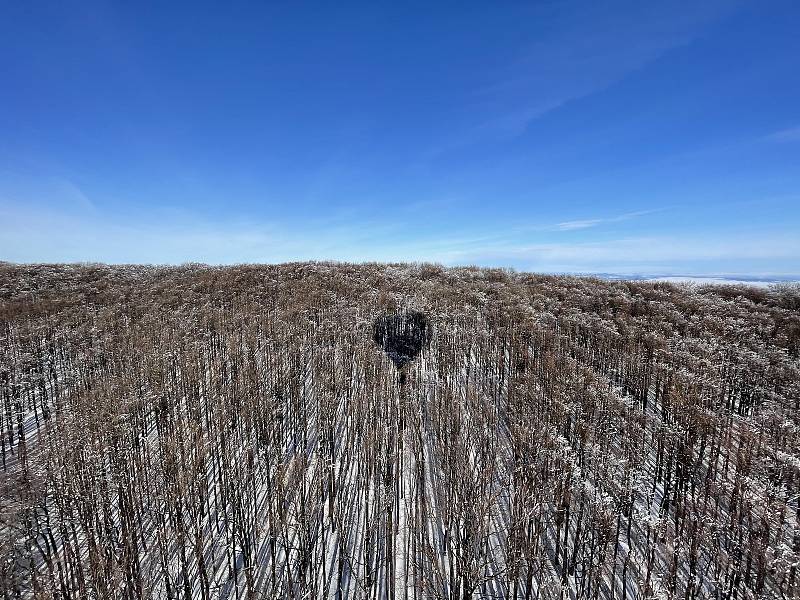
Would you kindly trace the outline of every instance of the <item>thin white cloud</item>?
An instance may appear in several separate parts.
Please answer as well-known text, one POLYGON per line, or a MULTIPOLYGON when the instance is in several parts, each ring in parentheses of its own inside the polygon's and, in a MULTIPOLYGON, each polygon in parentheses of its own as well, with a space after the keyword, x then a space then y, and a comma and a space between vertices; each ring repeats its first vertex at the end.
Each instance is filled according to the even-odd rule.
POLYGON ((79 210, 93 212, 97 209, 91 200, 77 184, 69 180, 60 178, 55 180, 55 184, 58 192, 60 192, 66 202, 69 202, 79 210))
MULTIPOLYGON (((571 11, 572 18, 550 34, 544 33, 536 44, 526 49, 524 56, 498 72, 500 77, 474 91, 476 114, 485 109, 486 116, 466 137, 467 141, 490 134, 511 139, 523 134, 532 122, 574 101, 606 89, 674 49, 690 43, 708 24, 723 17, 736 8, 734 3, 724 0, 693 5, 679 12, 650 3, 628 6, 623 11, 613 11, 604 6, 576 2, 571 11)), ((544 9, 542 19, 554 18, 544 9)))
POLYGON ((11 205, 0 202, 0 220, 4 225, 0 230, 0 259, 16 262, 93 262, 178 264, 185 262, 204 262, 215 264, 274 262, 323 259, 366 260, 369 248, 380 244, 380 240, 394 234, 403 227, 403 223, 367 223, 360 221, 352 226, 324 224, 317 226, 272 223, 258 219, 223 221, 197 215, 185 210, 171 208, 148 211, 146 215, 110 215, 11 205))
POLYGON ((655 213, 667 210, 663 208, 660 208, 626 213, 612 217, 604 218, 598 218, 574 220, 562 222, 557 224, 554 229, 561 231, 570 231, 591 228, 602 224, 620 222, 655 213))
POLYGON ((779 142, 796 142, 800 141, 800 126, 797 127, 789 128, 774 132, 765 137, 766 141, 779 142))
POLYGON ((578 220, 562 222, 557 225, 556 228, 561 231, 566 231, 590 228, 608 221, 603 219, 588 219, 584 220, 578 220))
MULTIPOLYGON (((654 273, 663 274, 735 272, 752 275, 767 273, 800 273, 800 237, 780 230, 717 233, 700 239, 684 236, 646 236, 580 242, 553 237, 554 226, 459 235, 418 234, 405 222, 373 222, 367 227, 361 221, 346 225, 262 222, 257 219, 222 222, 185 213, 162 212, 126 219, 95 214, 0 206, 0 259, 16 262, 60 262, 163 263, 203 262, 218 264, 295 261, 300 260, 387 261, 430 261, 453 265, 476 264, 514 267, 522 270, 556 272, 654 273), (531 232, 541 233, 540 241, 531 243, 531 232)), ((601 219, 585 219, 602 222, 630 219, 642 212, 601 219)))
POLYGON ((619 273, 651 272, 670 273, 692 271, 718 272, 724 267, 735 267, 738 271, 753 274, 764 272, 800 273, 800 238, 784 232, 753 232, 748 234, 726 235, 702 239, 670 236, 626 238, 599 242, 571 243, 512 244, 455 249, 441 254, 439 260, 447 264, 480 264, 509 265, 526 270, 560 272, 596 272, 619 273))

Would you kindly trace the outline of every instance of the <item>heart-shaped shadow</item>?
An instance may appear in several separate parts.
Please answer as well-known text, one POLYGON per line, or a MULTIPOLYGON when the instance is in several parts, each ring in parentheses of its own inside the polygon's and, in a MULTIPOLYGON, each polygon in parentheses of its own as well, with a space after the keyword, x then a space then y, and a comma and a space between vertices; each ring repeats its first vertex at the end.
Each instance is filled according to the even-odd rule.
POLYGON ((373 338, 376 344, 383 349, 399 371, 417 357, 421 350, 429 344, 431 337, 432 329, 426 315, 420 312, 406 312, 394 314, 384 315, 376 319, 373 330, 373 338))

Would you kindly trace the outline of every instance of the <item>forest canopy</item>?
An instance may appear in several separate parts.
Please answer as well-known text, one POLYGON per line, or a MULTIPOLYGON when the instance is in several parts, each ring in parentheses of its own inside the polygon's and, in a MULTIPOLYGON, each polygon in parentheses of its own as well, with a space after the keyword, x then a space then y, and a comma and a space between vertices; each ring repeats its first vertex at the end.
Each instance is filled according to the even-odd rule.
POLYGON ((794 598, 800 593, 800 287, 705 286, 529 274, 499 269, 447 268, 430 264, 294 263, 270 266, 0 265, 0 592, 4 598, 338 598, 676 598, 794 598))

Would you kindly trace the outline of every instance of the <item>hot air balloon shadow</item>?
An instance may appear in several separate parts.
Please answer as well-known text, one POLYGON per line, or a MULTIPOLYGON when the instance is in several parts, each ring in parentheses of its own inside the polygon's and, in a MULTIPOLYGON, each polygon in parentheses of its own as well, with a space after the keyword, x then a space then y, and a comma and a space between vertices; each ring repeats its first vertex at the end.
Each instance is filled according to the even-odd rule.
POLYGON ((420 312, 404 312, 393 314, 384 315, 376 319, 373 330, 373 340, 387 355, 400 373, 400 382, 401 386, 406 382, 406 366, 413 361, 430 342, 432 333, 432 328, 426 315, 420 312))

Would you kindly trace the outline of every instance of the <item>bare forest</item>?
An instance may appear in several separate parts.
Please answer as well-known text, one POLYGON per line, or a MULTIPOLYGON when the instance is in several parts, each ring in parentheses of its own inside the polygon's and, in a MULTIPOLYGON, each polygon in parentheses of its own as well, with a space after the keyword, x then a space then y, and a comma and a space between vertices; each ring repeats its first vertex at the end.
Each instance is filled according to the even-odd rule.
POLYGON ((228 267, 187 266, 0 265, 0 596, 5 599, 370 599, 403 600, 491 598, 559 599, 710 598, 797 598, 800 594, 800 293, 799 287, 694 286, 524 274, 501 270, 413 265, 303 263, 228 267))

